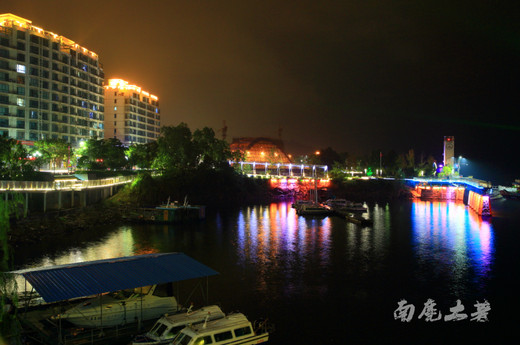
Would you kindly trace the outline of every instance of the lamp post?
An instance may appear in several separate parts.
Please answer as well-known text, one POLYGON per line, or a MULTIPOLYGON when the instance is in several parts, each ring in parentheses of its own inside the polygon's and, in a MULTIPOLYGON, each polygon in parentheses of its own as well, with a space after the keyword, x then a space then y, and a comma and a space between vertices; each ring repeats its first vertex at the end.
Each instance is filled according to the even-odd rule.
POLYGON ((461 162, 463 158, 464 157, 460 156, 458 158, 458 164, 457 162, 458 168, 457 166, 459 176, 460 176, 461 164, 461 162))

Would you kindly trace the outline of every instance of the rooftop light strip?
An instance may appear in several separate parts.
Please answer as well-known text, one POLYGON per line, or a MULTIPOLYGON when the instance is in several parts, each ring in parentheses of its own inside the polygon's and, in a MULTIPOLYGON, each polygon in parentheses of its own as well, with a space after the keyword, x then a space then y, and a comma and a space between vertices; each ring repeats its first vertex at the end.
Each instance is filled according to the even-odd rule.
POLYGON ((109 79, 108 81, 108 85, 104 85, 105 89, 109 89, 128 90, 132 90, 151 98, 157 101, 158 97, 146 91, 142 90, 142 88, 138 86, 134 85, 130 85, 129 82, 126 81, 122 79, 118 79, 114 78, 115 79, 109 79))
POLYGON ((9 26, 16 26, 34 31, 40 34, 52 36, 54 39, 58 40, 63 44, 69 45, 77 50, 82 50, 84 54, 89 54, 92 58, 97 58, 98 56, 96 53, 85 48, 80 46, 73 41, 63 36, 58 35, 54 33, 32 25, 32 21, 12 14, 8 13, 6 14, 0 14, 0 26, 6 27, 9 26))

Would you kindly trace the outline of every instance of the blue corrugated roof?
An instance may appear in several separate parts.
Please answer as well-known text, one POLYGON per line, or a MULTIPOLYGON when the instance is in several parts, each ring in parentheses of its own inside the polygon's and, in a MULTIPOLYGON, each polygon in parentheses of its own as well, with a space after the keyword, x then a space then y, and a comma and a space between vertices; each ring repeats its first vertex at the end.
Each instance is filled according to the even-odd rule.
POLYGON ((21 274, 34 288, 46 302, 53 302, 103 293, 157 284, 200 278, 218 274, 219 273, 182 253, 159 253, 78 263, 34 269, 29 269, 11 272, 17 274, 21 274))

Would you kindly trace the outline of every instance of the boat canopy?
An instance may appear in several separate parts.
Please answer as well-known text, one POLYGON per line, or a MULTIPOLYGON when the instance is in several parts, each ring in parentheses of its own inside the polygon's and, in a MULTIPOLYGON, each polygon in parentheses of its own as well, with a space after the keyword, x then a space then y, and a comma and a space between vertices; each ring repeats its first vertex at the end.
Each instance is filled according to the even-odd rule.
POLYGON ((145 286, 212 276, 219 273, 182 253, 156 253, 150 254, 116 258, 40 268, 14 271, 9 273, 22 275, 33 287, 47 303, 127 289, 131 289, 145 286))

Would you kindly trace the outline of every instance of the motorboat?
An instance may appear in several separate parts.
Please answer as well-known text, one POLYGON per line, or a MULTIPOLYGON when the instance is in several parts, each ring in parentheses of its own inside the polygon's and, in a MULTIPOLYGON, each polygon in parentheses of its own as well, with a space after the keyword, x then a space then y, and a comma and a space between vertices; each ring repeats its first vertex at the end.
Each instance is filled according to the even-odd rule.
POLYGON ((332 213, 333 212, 331 208, 329 206, 315 203, 311 203, 313 204, 304 204, 299 207, 296 211, 298 215, 328 215, 332 213))
POLYGON ((353 214, 349 214, 345 216, 345 219, 350 222, 358 225, 367 226, 372 225, 372 223, 373 223, 371 219, 364 218, 358 215, 353 214))
POLYGON ((156 319, 167 313, 170 314, 177 312, 179 307, 175 297, 161 297, 162 293, 156 293, 156 285, 136 289, 122 290, 115 293, 105 294, 98 297, 90 298, 71 308, 60 314, 53 316, 52 319, 57 320, 65 320, 78 327, 88 328, 107 327, 119 326, 140 321, 156 319))
POLYGON ((307 200, 297 199, 291 206, 291 207, 296 209, 297 211, 301 206, 305 205, 309 205, 313 203, 311 200, 307 200))
POLYGON ((225 315, 219 307, 215 305, 208 306, 192 311, 190 307, 187 312, 180 313, 172 315, 166 315, 160 318, 154 325, 149 332, 143 335, 140 335, 134 338, 132 345, 148 345, 169 344, 182 329, 187 326, 218 319, 225 317, 225 315))
POLYGON ((201 344, 224 345, 231 344, 250 345, 262 343, 268 341, 269 334, 267 321, 259 322, 255 322, 254 327, 244 314, 240 313, 228 315, 224 318, 188 326, 181 331, 173 341, 171 345, 190 345, 201 344))
POLYGON ((347 206, 350 202, 345 199, 329 199, 324 202, 325 205, 329 206, 334 209, 338 208, 342 208, 347 206))
POLYGON ((502 190, 500 190, 500 194, 505 198, 508 199, 520 199, 520 192, 509 191, 504 189, 502 190))
POLYGON ((347 212, 366 212, 367 210, 367 208, 362 205, 364 204, 360 203, 348 202, 346 206, 341 208, 343 210, 347 212))

